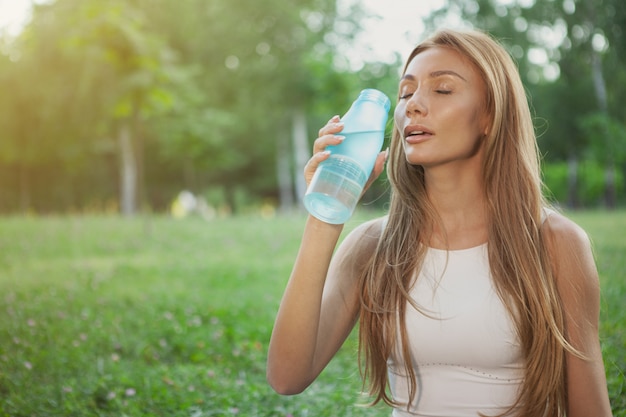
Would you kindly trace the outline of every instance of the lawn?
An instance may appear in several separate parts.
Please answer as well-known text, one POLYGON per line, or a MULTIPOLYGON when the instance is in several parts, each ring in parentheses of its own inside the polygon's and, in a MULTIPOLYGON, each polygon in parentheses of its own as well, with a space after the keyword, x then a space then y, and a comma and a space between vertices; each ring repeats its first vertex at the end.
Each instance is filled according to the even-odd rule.
MULTIPOLYGON (((352 336, 320 378, 301 396, 279 397, 265 383, 265 357, 274 316, 295 255, 304 221, 302 216, 267 219, 251 216, 204 221, 198 218, 179 220, 156 216, 127 219, 112 217, 82 216, 78 217, 12 217, 0 219, 0 416, 296 416, 390 416, 388 408, 363 408, 355 356, 356 342, 352 336)), ((584 212, 572 216, 587 229, 594 240, 602 282, 602 341, 615 417, 626 417, 626 313, 623 307, 626 296, 626 213, 584 212)), ((360 220, 351 220, 346 229, 354 227, 360 220)))

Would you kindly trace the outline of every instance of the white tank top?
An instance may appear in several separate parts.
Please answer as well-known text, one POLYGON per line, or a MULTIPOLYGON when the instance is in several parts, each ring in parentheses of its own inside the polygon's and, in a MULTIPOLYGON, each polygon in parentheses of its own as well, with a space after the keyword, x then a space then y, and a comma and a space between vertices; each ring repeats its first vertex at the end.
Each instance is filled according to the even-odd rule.
MULTIPOLYGON (((488 415, 496 415, 505 411, 515 402, 518 390, 523 380, 524 364, 521 348, 511 317, 495 291, 491 276, 487 253, 487 243, 470 249, 450 251, 429 249, 426 254, 423 267, 410 293, 422 312, 407 304, 406 323, 413 364, 417 378, 417 395, 407 412, 406 407, 394 409, 393 417, 418 416, 477 417, 479 412, 488 415)), ((408 382, 404 375, 402 358, 397 354, 389 360, 388 368, 392 397, 405 404, 408 400, 408 382)))

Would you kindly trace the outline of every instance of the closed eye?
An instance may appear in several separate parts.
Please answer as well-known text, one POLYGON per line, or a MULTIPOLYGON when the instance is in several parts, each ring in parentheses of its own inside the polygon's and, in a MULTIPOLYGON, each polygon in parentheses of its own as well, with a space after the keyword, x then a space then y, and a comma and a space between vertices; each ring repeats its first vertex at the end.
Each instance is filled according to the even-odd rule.
POLYGON ((409 93, 402 95, 399 97, 401 100, 405 100, 410 98, 413 94, 414 93, 409 93))

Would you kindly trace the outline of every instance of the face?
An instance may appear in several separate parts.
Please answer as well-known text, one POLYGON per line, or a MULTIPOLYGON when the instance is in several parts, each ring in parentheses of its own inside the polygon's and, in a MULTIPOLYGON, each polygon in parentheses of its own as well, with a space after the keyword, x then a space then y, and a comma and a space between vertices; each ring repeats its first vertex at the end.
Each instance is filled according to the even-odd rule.
POLYGON ((478 161, 482 156, 482 138, 486 135, 487 119, 485 109, 486 90, 483 82, 474 65, 456 51, 441 47, 434 47, 421 52, 411 60, 401 81, 399 89, 399 99, 394 116, 395 124, 400 133, 407 161, 411 164, 424 166, 425 168, 455 164, 459 166, 478 161))

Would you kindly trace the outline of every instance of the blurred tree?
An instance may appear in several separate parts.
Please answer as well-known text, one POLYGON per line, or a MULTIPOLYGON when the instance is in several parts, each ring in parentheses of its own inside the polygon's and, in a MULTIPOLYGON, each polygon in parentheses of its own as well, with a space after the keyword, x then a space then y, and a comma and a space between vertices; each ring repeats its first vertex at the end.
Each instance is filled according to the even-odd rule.
MULTIPOLYGON (((59 52, 59 40, 63 35, 63 26, 55 25, 47 16, 27 28, 16 43, 5 44, 6 55, 0 68, 0 85, 3 92, 0 99, 0 133, 2 140, 0 151, 0 161, 4 162, 6 177, 16 182, 4 184, 7 190, 15 190, 17 198, 13 207, 25 211, 45 199, 61 199, 67 206, 75 203, 70 184, 61 196, 54 196, 50 184, 62 181, 63 174, 80 170, 85 149, 85 143, 77 138, 86 131, 92 120, 89 109, 82 109, 80 103, 84 93, 81 73, 73 63, 72 58, 59 52), (35 202, 35 191, 42 196, 35 202), (80 120, 76 112, 79 108, 81 113, 80 120)), ((11 196, 7 195, 10 202, 11 196)))
MULTIPOLYGON (((142 200, 162 209, 183 187, 198 193, 224 194, 227 205, 234 209, 242 192, 257 199, 281 199, 287 208, 300 200, 295 188, 318 128, 333 114, 344 111, 361 88, 385 84, 387 76, 396 84, 395 66, 368 65, 358 75, 347 69, 336 69, 337 58, 328 34, 333 32, 338 20, 334 0, 300 0, 286 4, 277 0, 261 0, 252 3, 241 0, 110 0, 60 0, 35 6, 32 21, 15 42, 0 37, 0 133, 0 187, 0 210, 58 210, 83 207, 107 200, 119 202, 122 213, 132 214, 142 200)), ((357 6, 342 23, 345 33, 358 31, 359 12, 357 6)))
POLYGON ((71 8, 68 40, 81 51, 89 51, 93 60, 85 65, 92 67, 98 65, 98 71, 91 72, 93 89, 99 84, 106 88, 105 93, 104 117, 108 120, 107 133, 117 137, 119 157, 119 183, 121 212, 126 215, 133 215, 137 209, 139 195, 143 194, 144 183, 143 160, 143 123, 168 107, 171 99, 167 91, 162 86, 170 82, 168 69, 173 63, 164 39, 148 26, 144 13, 125 0, 103 2, 82 0, 74 5, 75 0, 57 0, 54 6, 58 8, 71 8))
MULTIPOLYGON (((9 109, 11 123, 4 124, 5 133, 14 146, 3 154, 12 153, 19 164, 30 168, 52 166, 58 169, 68 169, 68 162, 78 170, 91 170, 96 149, 115 149, 115 144, 109 138, 116 137, 120 164, 120 201, 123 213, 132 214, 136 209, 138 182, 141 178, 142 160, 140 126, 141 119, 168 100, 166 94, 159 87, 165 77, 164 69, 168 64, 163 41, 146 30, 142 14, 124 1, 57 0, 59 1, 35 7, 33 20, 13 47, 18 49, 18 58, 4 70, 4 81, 12 85, 7 99, 12 105, 9 109), (39 156, 49 163, 34 160, 39 156)), ((22 209, 30 208, 28 168, 18 169, 22 209)))
POLYGON ((192 63, 194 69, 190 75, 201 94, 188 89, 182 96, 188 99, 177 101, 170 117, 162 119, 154 133, 161 143, 164 154, 171 159, 183 158, 186 186, 198 192, 207 187, 222 188, 229 207, 236 208, 236 191, 241 188, 258 195, 275 195, 277 181, 283 183, 283 199, 290 200, 294 183, 288 169, 293 163, 291 142, 285 140, 294 131, 303 131, 293 128, 304 103, 312 101, 307 66, 314 48, 332 28, 335 17, 333 0, 301 0, 287 4, 274 0, 266 0, 253 3, 228 0, 207 2, 200 0, 192 0, 181 4, 173 1, 165 2, 163 8, 145 8, 157 26, 167 30, 172 47, 184 62, 192 63))

